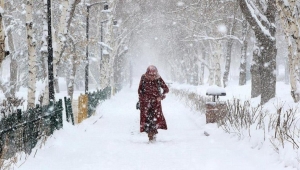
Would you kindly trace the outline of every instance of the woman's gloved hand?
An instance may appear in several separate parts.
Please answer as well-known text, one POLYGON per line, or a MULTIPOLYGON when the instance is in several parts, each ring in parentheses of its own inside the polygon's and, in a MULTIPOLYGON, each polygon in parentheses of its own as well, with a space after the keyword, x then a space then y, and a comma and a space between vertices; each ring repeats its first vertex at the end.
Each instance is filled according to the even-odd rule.
POLYGON ((157 101, 160 101, 166 98, 166 95, 164 93, 162 96, 157 98, 157 101))

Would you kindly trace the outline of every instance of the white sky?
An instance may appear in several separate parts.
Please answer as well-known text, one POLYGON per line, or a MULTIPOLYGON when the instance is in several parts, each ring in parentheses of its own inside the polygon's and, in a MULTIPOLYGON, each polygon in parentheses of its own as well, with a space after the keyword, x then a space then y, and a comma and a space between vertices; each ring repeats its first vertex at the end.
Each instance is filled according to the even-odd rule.
MULTIPOLYGON (((50 137, 46 143, 42 148, 36 147, 31 155, 25 160, 24 154, 14 168, 22 170, 124 170, 206 170, 293 170, 292 166, 296 167, 295 161, 289 152, 277 154, 268 142, 263 143, 262 138, 262 134, 255 135, 250 139, 238 140, 236 136, 227 134, 215 124, 205 124, 205 115, 198 112, 192 111, 187 107, 176 97, 172 94, 168 94, 162 104, 163 110, 168 126, 168 130, 159 130, 156 143, 148 143, 147 134, 139 132, 139 111, 135 109, 135 105, 138 99, 137 91, 138 79, 135 79, 134 84, 132 88, 124 87, 123 90, 99 106, 96 114, 79 125, 73 126, 64 122, 64 126, 63 130, 55 131, 54 135, 50 137), (208 132, 211 136, 205 136, 204 131, 208 132)), ((221 98, 226 99, 238 94, 240 98, 248 98, 250 94, 249 81, 247 86, 238 87, 233 85, 227 88, 227 96, 221 98)), ((173 87, 185 89, 199 93, 205 93, 207 86, 195 86, 172 84, 173 87)), ((288 89, 283 92, 282 88, 289 88, 282 83, 278 83, 278 93, 288 101, 288 89)), ((63 91, 58 97, 64 96, 63 91)))

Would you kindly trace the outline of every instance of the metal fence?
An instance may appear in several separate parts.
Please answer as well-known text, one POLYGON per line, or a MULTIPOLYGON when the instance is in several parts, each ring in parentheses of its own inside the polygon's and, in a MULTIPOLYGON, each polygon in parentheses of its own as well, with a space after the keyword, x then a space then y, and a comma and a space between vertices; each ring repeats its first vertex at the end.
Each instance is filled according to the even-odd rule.
POLYGON ((34 108, 22 113, 20 109, 18 111, 1 119, 0 124, 0 158, 7 159, 15 155, 18 151, 23 151, 28 154, 30 154, 32 150, 42 136, 50 136, 54 131, 59 129, 63 127, 62 114, 63 109, 62 104, 61 98, 58 102, 52 103, 46 106, 41 107, 38 105, 34 108))
MULTIPOLYGON (((58 130, 63 127, 63 116, 62 118, 63 110, 62 101, 60 98, 57 102, 41 107, 37 104, 35 108, 22 112, 19 108, 16 112, 4 117, 0 121, 0 159, 8 159, 14 156, 18 152, 24 151, 25 153, 30 154, 37 143, 42 137, 46 137, 51 135, 56 130, 58 130)), ((86 110, 87 117, 90 117, 95 111, 97 106, 100 102, 110 98, 111 90, 112 88, 108 87, 102 90, 98 90, 94 92, 88 93, 88 107, 86 110)), ((69 123, 71 120, 74 126, 74 120, 72 108, 72 103, 70 98, 64 97, 66 115, 66 119, 69 123)))
POLYGON ((66 118, 67 122, 70 122, 71 121, 73 125, 75 124, 74 119, 72 107, 72 103, 70 98, 64 97, 65 106, 66 118))
POLYGON ((95 112, 96 108, 100 101, 105 101, 105 100, 110 98, 111 94, 111 87, 107 87, 102 90, 98 90, 93 92, 88 93, 88 110, 87 117, 89 117, 95 112))

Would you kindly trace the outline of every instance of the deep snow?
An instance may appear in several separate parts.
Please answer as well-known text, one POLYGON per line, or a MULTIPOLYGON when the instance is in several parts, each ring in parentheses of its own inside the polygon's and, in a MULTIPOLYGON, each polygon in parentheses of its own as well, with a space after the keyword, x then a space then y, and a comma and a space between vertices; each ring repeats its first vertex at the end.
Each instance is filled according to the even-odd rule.
MULTIPOLYGON (((98 106, 96 114, 82 123, 78 125, 73 126, 64 122, 63 130, 56 131, 41 148, 36 147, 31 155, 25 160, 24 154, 14 168, 24 170, 64 170, 68 169, 77 170, 154 170, 164 170, 168 169, 177 170, 266 170, 290 170, 294 168, 290 167, 285 167, 283 161, 282 164, 277 155, 268 144, 258 147, 252 147, 254 144, 247 140, 239 140, 232 135, 227 134, 215 124, 205 124, 205 115, 191 110, 172 94, 168 94, 166 99, 162 103, 163 110, 168 126, 168 130, 159 130, 156 143, 149 143, 146 134, 139 132, 139 111, 134 109, 137 99, 137 81, 132 88, 125 87, 118 93, 110 99, 98 106), (204 131, 209 132, 209 136, 204 136, 204 131)), ((242 91, 239 95, 248 95, 249 91, 242 91)), ((232 94, 227 91, 227 94, 232 94)))

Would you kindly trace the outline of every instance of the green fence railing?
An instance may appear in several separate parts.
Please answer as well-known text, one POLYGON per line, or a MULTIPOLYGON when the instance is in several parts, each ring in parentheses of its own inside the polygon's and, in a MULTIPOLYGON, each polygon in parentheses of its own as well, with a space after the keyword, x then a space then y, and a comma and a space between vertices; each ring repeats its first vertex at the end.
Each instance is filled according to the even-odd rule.
MULTIPOLYGON (((26 111, 22 111, 19 109, 15 112, 7 116, 3 117, 0 121, 0 159, 8 159, 14 156, 18 152, 24 151, 25 153, 30 154, 40 139, 44 136, 44 137, 52 135, 55 130, 60 130, 63 126, 63 108, 62 101, 60 98, 59 101, 50 104, 42 107, 38 105, 34 108, 30 109, 26 111)), ((112 88, 108 87, 102 90, 98 90, 94 92, 88 93, 88 118, 95 112, 96 108, 100 101, 104 101, 110 98, 111 94, 111 89, 112 88)), ((66 116, 68 122, 72 121, 73 126, 74 124, 74 120, 72 108, 72 103, 70 98, 64 97, 66 116)), ((118 91, 122 88, 118 87, 118 91)))
POLYGON ((30 154, 32 150, 42 136, 50 136, 54 131, 59 129, 63 127, 62 116, 63 107, 62 106, 62 101, 61 99, 54 104, 50 104, 46 106, 41 107, 38 105, 34 108, 26 111, 22 113, 21 109, 16 111, 16 112, 1 119, 0 124, 0 157, 3 159, 7 159, 13 156, 20 151, 30 154))
POLYGON ((74 118, 72 108, 72 103, 70 98, 64 97, 65 106, 66 118, 67 122, 70 122, 71 121, 74 126, 74 118))
POLYGON ((93 92, 89 92, 88 95, 88 112, 87 116, 89 117, 95 112, 97 105, 101 102, 99 101, 104 101, 110 98, 111 94, 111 87, 107 87, 102 90, 98 90, 93 92))

